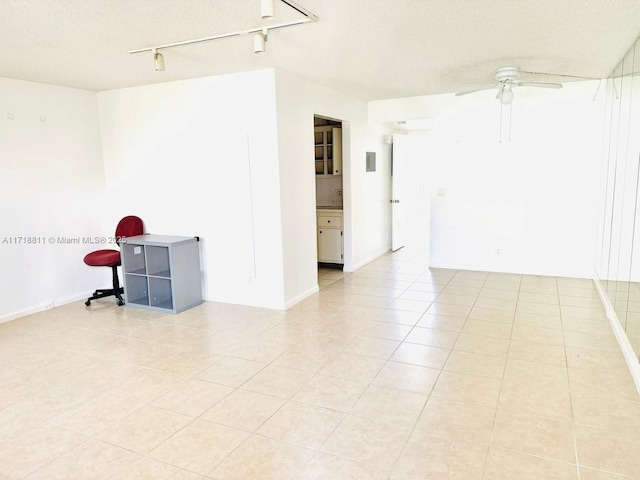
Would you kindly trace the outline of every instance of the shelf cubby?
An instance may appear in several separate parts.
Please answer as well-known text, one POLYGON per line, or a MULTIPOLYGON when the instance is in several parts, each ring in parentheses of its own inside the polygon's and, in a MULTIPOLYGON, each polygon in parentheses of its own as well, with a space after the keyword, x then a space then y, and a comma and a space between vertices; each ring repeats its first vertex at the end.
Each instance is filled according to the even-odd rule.
POLYGON ((194 237, 183 237, 159 235, 142 235, 133 237, 128 237, 122 247, 122 263, 124 282, 125 304, 131 307, 141 308, 168 313, 179 313, 202 303, 201 278, 198 239, 194 237))

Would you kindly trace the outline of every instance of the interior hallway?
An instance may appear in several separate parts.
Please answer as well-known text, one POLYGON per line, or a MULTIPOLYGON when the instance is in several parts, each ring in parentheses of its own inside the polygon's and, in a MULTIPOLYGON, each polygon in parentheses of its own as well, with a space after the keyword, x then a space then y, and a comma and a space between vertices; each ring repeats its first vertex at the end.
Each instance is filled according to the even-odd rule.
POLYGON ((321 291, 286 312, 207 302, 176 316, 117 306, 112 299, 97 301, 87 310, 81 301, 0 325, 0 480, 11 479, 277 479, 510 480, 526 478, 604 480, 640 478, 640 400, 590 280, 435 269, 428 269, 423 253, 406 248, 384 256, 351 274, 326 269, 320 272, 321 291))

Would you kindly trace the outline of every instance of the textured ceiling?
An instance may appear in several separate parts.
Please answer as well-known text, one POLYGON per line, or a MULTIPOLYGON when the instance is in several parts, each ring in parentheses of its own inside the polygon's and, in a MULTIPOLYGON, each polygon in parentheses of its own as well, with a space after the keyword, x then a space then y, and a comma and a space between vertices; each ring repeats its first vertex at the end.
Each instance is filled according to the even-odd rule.
MULTIPOLYGON (((265 54, 254 54, 250 35, 163 50, 167 71, 154 72, 151 53, 127 54, 129 50, 253 28, 268 23, 260 19, 259 0, 1 0, 0 5, 0 76, 98 91, 161 82, 270 67, 283 69, 339 90, 369 100, 453 92, 493 83, 495 69, 512 65, 528 71, 601 78, 608 75, 640 33, 640 2, 636 0, 297 0, 300 5, 319 16, 318 22, 271 31, 265 54)), ((301 18, 300 14, 278 1, 275 22, 301 18)), ((568 81, 571 77, 524 75, 524 81, 568 81)))

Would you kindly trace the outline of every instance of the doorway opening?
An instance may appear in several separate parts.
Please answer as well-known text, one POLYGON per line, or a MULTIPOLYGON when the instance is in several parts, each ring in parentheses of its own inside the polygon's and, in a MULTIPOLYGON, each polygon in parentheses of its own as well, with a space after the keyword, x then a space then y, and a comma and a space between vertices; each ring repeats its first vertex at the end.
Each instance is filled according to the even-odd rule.
POLYGON ((342 155, 342 121, 317 115, 314 118, 314 156, 316 199, 316 207, 318 282, 321 288, 343 276, 344 256, 344 191, 342 155))

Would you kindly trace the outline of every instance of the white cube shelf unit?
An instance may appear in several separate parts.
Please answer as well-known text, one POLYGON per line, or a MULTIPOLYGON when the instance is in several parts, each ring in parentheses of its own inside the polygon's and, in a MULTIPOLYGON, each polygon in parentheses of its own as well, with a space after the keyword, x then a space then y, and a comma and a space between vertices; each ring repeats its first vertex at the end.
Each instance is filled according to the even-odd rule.
POLYGON ((198 237, 186 237, 148 234, 125 238, 121 244, 125 302, 127 306, 169 313, 179 313, 202 303, 202 293, 198 241, 198 237))

